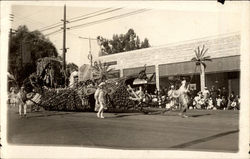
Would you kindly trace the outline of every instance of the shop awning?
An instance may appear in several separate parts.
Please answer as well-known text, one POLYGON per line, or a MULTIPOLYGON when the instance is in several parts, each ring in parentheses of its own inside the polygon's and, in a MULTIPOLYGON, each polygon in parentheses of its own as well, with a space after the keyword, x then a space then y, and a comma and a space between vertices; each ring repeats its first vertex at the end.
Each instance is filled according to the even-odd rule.
MULTIPOLYGON (((135 68, 123 69, 123 76, 125 77, 130 75, 139 74, 139 72, 143 70, 145 68, 143 67, 137 67, 135 68)), ((155 72, 155 66, 146 66, 146 73, 148 74, 152 73, 151 74, 155 72)))
MULTIPOLYGON (((218 72, 222 72, 239 71, 240 69, 240 56, 232 56, 228 57, 225 57, 213 59, 212 60, 211 62, 206 62, 207 66, 205 70, 206 73, 218 72)), ((195 70, 195 63, 190 61, 186 61, 188 62, 175 63, 169 64, 159 65, 159 75, 162 76, 172 76, 179 75, 194 74, 194 73, 198 74, 200 73, 200 69, 199 65, 195 70)))

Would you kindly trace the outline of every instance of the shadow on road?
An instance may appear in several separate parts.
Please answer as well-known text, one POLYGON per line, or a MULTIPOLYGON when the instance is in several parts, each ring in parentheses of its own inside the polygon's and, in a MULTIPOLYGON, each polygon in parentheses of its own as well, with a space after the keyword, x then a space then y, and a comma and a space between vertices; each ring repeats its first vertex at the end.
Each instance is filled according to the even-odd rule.
POLYGON ((221 133, 211 136, 205 138, 199 139, 189 142, 178 145, 176 145, 169 148, 184 148, 197 144, 209 141, 210 140, 211 140, 224 136, 235 133, 237 133, 240 131, 238 130, 231 130, 233 131, 229 131, 221 133))
POLYGON ((198 117, 210 115, 212 115, 208 113, 209 114, 200 114, 194 115, 190 115, 190 117, 195 117, 193 118, 198 117))
POLYGON ((28 116, 27 118, 37 118, 42 117, 57 116, 61 116, 73 114, 78 113, 76 112, 56 112, 52 113, 42 112, 38 112, 42 114, 32 114, 32 116, 28 116))
POLYGON ((141 115, 143 114, 131 114, 133 113, 129 114, 116 114, 118 113, 114 114, 116 116, 108 117, 106 118, 119 118, 131 116, 136 116, 141 115))
MULTIPOLYGON (((151 115, 159 115, 174 116, 179 116, 179 111, 172 111, 168 110, 164 110, 162 111, 157 111, 144 113, 144 114, 151 115)), ((211 115, 213 114, 207 113, 205 114, 198 114, 192 115, 188 114, 189 117, 195 117, 193 118, 199 117, 211 115)))

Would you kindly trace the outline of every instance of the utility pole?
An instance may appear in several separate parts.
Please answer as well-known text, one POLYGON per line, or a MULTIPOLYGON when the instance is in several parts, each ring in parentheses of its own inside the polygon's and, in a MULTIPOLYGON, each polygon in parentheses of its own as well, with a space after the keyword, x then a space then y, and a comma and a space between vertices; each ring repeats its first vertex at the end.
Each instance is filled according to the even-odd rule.
POLYGON ((93 57, 91 51, 91 40, 89 36, 89 52, 88 59, 90 60, 91 68, 93 64, 93 57))
POLYGON ((84 37, 79 36, 80 39, 84 39, 89 40, 89 51, 88 58, 90 61, 91 68, 93 65, 93 56, 91 50, 91 40, 97 40, 99 39, 92 38, 88 37, 90 38, 84 37))
POLYGON ((66 71, 66 50, 67 52, 66 47, 66 3, 64 6, 64 12, 63 27, 63 69, 65 73, 66 71))

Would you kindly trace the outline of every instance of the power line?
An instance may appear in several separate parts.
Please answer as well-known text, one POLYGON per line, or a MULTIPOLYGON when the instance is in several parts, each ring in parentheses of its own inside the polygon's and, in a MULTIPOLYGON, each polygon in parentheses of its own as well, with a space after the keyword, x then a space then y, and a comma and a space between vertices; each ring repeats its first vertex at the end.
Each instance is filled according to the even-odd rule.
POLYGON ((75 22, 82 20, 88 19, 94 17, 105 14, 119 10, 123 9, 122 8, 119 8, 115 9, 101 13, 95 15, 82 18, 71 21, 70 22, 70 23, 75 22))
POLYGON ((83 15, 76 17, 70 18, 70 20, 72 20, 80 18, 94 14, 107 10, 111 9, 111 7, 109 8, 107 8, 93 12, 83 15))
POLYGON ((60 21, 59 24, 45 29, 39 31, 41 31, 41 32, 45 31, 56 28, 59 26, 63 25, 62 24, 60 21))
POLYGON ((60 24, 61 26, 62 24, 62 22, 59 22, 52 24, 48 26, 44 27, 38 30, 40 31, 44 30, 50 27, 54 27, 52 26, 60 24))
POLYGON ((95 21, 82 24, 76 25, 69 28, 71 29, 76 29, 80 27, 84 27, 100 23, 116 19, 118 19, 130 16, 144 12, 148 11, 149 10, 151 9, 141 9, 139 10, 123 14, 116 16, 111 17, 102 19, 101 20, 97 20, 95 21))
MULTIPOLYGON (((101 10, 100 10, 90 13, 76 17, 71 18, 68 20, 71 20, 76 21, 77 19, 78 18, 84 17, 94 14, 107 10, 112 8, 106 8, 101 10), (74 20, 75 18, 76 20, 74 20)), ((62 25, 62 22, 57 22, 57 23, 44 27, 40 29, 40 31, 44 31, 52 29, 62 25)))
POLYGON ((50 35, 58 33, 62 31, 63 30, 59 29, 57 30, 44 35, 45 36, 50 36, 50 35))
MULTIPOLYGON (((73 29, 77 29, 79 27, 83 27, 92 25, 100 23, 107 21, 121 18, 125 17, 130 16, 144 12, 151 10, 149 9, 141 9, 139 10, 123 14, 116 16, 111 17, 99 20, 91 22, 78 25, 70 27, 70 29, 73 28, 73 29)), ((53 32, 47 34, 44 36, 48 36, 56 34, 62 32, 62 30, 58 29, 60 30, 57 30, 53 32)), ((69 33, 78 37, 79 37, 79 36, 72 33, 69 33)))

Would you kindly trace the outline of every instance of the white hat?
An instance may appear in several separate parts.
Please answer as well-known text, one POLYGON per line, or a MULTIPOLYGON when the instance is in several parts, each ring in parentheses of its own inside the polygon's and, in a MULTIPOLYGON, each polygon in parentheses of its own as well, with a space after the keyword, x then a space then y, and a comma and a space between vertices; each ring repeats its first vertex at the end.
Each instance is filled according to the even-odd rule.
POLYGON ((105 85, 105 82, 101 82, 98 86, 102 86, 105 85))
POLYGON ((186 82, 186 80, 184 80, 180 83, 185 84, 186 82))

